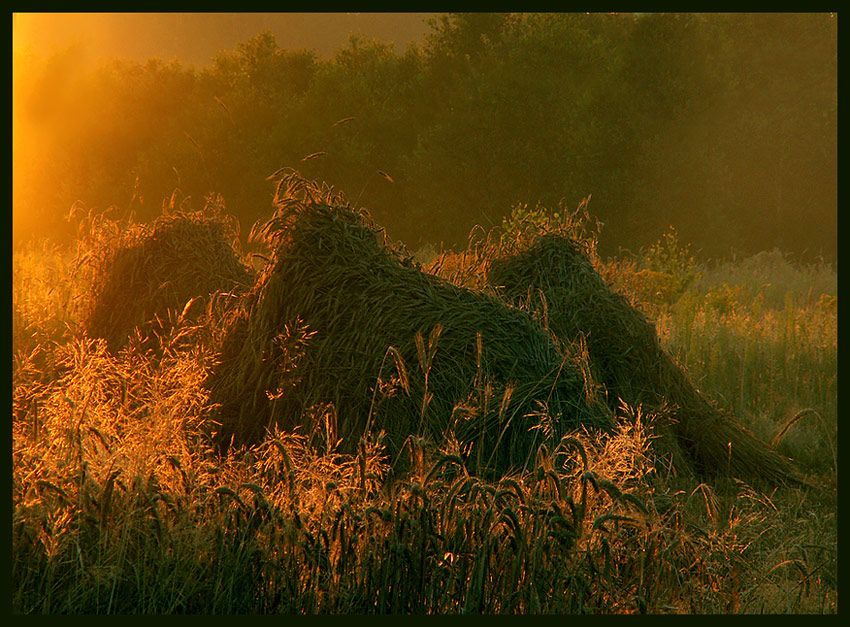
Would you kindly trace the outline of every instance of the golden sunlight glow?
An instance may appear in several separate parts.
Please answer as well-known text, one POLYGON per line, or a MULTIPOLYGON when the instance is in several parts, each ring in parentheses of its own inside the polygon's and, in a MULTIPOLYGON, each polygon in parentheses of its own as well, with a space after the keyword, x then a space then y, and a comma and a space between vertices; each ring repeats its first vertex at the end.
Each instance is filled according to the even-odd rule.
POLYGON ((90 108, 76 93, 76 84, 93 67, 91 56, 81 38, 84 33, 78 29, 69 31, 66 18, 76 25, 82 16, 73 14, 38 14, 14 13, 13 18, 12 113, 13 173, 13 232, 33 231, 36 235, 46 235, 37 227, 43 223, 42 206, 63 186, 62 172, 52 165, 46 148, 60 144, 69 155, 76 149, 68 132, 90 108))

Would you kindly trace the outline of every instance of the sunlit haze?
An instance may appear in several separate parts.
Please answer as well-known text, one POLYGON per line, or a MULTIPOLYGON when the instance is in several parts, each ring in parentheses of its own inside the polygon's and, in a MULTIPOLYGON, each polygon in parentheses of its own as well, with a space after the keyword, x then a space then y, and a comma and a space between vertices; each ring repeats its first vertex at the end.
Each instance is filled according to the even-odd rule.
MULTIPOLYGON (((15 208, 28 207, 27 215, 14 214, 14 231, 30 230, 40 220, 32 211, 41 211, 40 203, 51 202, 46 184, 60 174, 51 166, 52 160, 41 148, 55 142, 57 135, 66 135, 68 122, 83 117, 92 104, 76 98, 77 87, 96 66, 117 59, 141 63, 153 58, 201 67, 211 64, 217 54, 230 50, 262 31, 272 32, 281 48, 292 50, 308 49, 324 57, 345 46, 352 34, 373 38, 391 45, 400 54, 409 43, 421 42, 428 29, 426 13, 13 13, 13 191, 15 208), (42 68, 44 63, 50 68, 33 83, 26 80, 34 68, 42 68)), ((76 132, 68 138, 67 151, 79 148, 73 142, 76 132)))
POLYGON ((221 194, 229 211, 245 225, 266 217, 271 197, 267 175, 290 166, 311 180, 329 183, 368 210, 392 237, 414 247, 464 247, 473 226, 498 227, 519 205, 571 208, 591 196, 590 212, 606 225, 599 245, 608 253, 647 247, 671 226, 704 257, 776 249, 835 258, 837 213, 837 22, 836 14, 548 13, 14 13, 13 18, 13 240, 18 243, 39 235, 68 240, 76 231, 68 216, 73 205, 99 212, 113 207, 148 222, 161 213, 161 201, 178 189, 200 206, 210 194, 221 194))
POLYGON ((75 44, 93 58, 125 57, 139 62, 154 57, 168 60, 175 58, 186 64, 206 65, 221 51, 233 48, 264 29, 272 32, 282 48, 295 50, 308 48, 322 55, 332 54, 336 49, 346 44, 350 35, 360 33, 395 45, 398 52, 402 52, 409 42, 421 40, 428 29, 426 22, 429 13, 106 13, 15 13, 13 17, 13 44, 15 52, 30 49, 47 54, 75 44))

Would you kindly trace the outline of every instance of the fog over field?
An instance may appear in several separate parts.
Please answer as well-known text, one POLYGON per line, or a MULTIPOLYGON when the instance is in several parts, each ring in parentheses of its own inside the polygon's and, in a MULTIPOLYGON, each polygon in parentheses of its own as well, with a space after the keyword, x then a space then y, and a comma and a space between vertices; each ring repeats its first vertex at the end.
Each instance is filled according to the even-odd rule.
POLYGON ((392 44, 400 54, 410 42, 422 42, 428 29, 426 19, 434 13, 258 13, 13 13, 13 35, 16 47, 31 47, 42 52, 53 52, 69 46, 80 46, 94 58, 124 57, 136 61, 156 57, 166 60, 176 59, 185 64, 207 65, 218 54, 266 29, 273 33, 281 47, 293 50, 308 48, 325 57, 345 45, 352 34, 359 34, 392 44))

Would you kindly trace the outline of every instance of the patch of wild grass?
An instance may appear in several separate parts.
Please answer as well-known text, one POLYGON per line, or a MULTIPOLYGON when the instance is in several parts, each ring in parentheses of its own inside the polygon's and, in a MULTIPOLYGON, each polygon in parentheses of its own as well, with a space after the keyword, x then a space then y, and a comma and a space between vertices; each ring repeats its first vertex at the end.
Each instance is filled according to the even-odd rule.
MULTIPOLYGON (((255 446, 217 454, 207 438, 212 410, 203 382, 217 356, 205 346, 212 321, 178 323, 153 356, 137 336, 116 354, 104 342, 69 333, 67 312, 52 301, 70 281, 51 254, 26 256, 27 272, 14 271, 13 313, 26 321, 14 337, 12 428, 12 610, 21 613, 539 613, 837 613, 837 533, 835 484, 819 489, 784 488, 765 495, 736 480, 694 485, 671 473, 652 453, 647 441, 654 415, 623 407, 615 434, 606 438, 579 428, 553 447, 539 446, 525 471, 491 479, 478 478, 465 467, 458 446, 410 437, 402 448, 409 470, 393 477, 379 431, 367 433, 352 453, 340 454, 331 436, 311 447, 305 434, 275 431, 255 446)), ((758 309, 751 298, 726 313, 695 297, 680 301, 657 321, 662 338, 708 392, 746 414, 750 427, 769 438, 800 408, 814 408, 835 437, 835 309, 819 300, 758 309)), ((829 478, 835 465, 823 444, 821 421, 806 415, 789 427, 781 442, 794 455, 829 478)))
POLYGON ((837 271, 829 263, 797 263, 777 250, 767 251, 740 260, 695 264, 670 231, 641 258, 607 263, 601 270, 612 287, 624 293, 654 321, 663 346, 685 367, 696 386, 765 441, 776 441, 780 450, 814 473, 835 472, 837 439, 837 271))
POLYGON ((733 261, 728 260, 700 267, 700 275, 694 286, 698 291, 708 293, 730 289, 744 299, 759 298, 764 307, 782 309, 789 298, 799 305, 812 306, 822 299, 826 305, 837 299, 837 274, 835 268, 824 262, 806 263, 796 262, 779 250, 775 249, 733 261))
POLYGON ((54 341, 70 337, 69 325, 72 319, 73 295, 70 256, 49 240, 44 239, 32 241, 20 248, 13 251, 12 260, 12 330, 13 348, 26 347, 31 348, 41 342, 54 341))
POLYGON ((777 277, 763 289, 741 280, 738 269, 730 270, 728 282, 719 283, 715 272, 710 283, 697 282, 678 299, 668 311, 657 317, 656 324, 663 342, 687 367, 696 384, 719 403, 741 418, 759 436, 770 442, 799 412, 807 411, 806 417, 797 421, 783 436, 780 449, 817 473, 836 468, 835 452, 837 428, 837 317, 836 274, 829 276, 824 269, 802 268, 795 274, 786 265, 783 277, 788 283, 785 297, 780 301, 773 293, 777 277))

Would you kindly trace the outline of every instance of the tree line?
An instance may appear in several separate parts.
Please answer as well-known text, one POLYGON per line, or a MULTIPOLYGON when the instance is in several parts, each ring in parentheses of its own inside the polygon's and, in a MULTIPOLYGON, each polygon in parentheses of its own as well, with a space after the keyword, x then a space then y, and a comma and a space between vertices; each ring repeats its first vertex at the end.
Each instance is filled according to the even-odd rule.
POLYGON ((333 185, 409 246, 463 247, 473 225, 498 226, 517 204, 568 209, 590 195, 589 210, 603 222, 601 252, 643 248, 672 225, 697 254, 714 257, 777 248, 803 256, 837 256, 837 17, 833 14, 579 14, 474 13, 440 15, 423 42, 397 53, 391 45, 355 36, 329 59, 310 51, 281 49, 271 32, 262 32, 201 68, 155 59, 142 63, 115 61, 85 70, 75 64, 75 50, 20 62, 13 83, 13 125, 26 140, 16 140, 12 195, 16 213, 15 240, 71 227, 63 221, 73 203, 103 209, 111 205, 134 210, 138 219, 152 219, 176 188, 199 209, 206 195, 219 193, 244 227, 269 214, 274 183, 266 178, 280 167, 293 167, 309 178, 333 185))

